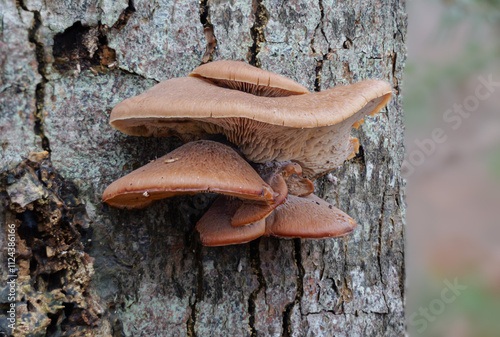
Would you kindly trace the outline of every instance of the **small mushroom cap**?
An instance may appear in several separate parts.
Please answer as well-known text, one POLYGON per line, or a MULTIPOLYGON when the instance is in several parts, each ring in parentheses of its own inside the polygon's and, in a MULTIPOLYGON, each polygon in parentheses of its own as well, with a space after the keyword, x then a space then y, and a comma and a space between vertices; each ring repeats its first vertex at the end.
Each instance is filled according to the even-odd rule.
POLYGON ((356 225, 353 219, 343 212, 315 195, 312 194, 305 197, 300 197, 289 195, 286 202, 280 206, 276 208, 272 215, 266 218, 266 235, 291 238, 325 238, 343 236, 353 231, 356 225))
POLYGON ((264 219, 257 222, 249 224, 245 226, 235 227, 231 225, 231 218, 234 213, 240 206, 241 201, 236 199, 230 200, 222 196, 220 196, 198 222, 196 228, 200 234, 200 238, 204 246, 220 246, 245 243, 256 239, 264 234, 266 225, 264 219))
POLYGON ((242 198, 271 203, 274 203, 274 193, 271 187, 263 181, 254 169, 235 151, 228 146, 212 141, 196 141, 184 145, 164 156, 132 172, 109 185, 104 192, 102 199, 111 206, 121 208, 144 208, 152 201, 182 194, 194 194, 204 192, 214 192, 242 198))
POLYGON ((273 210, 284 202, 288 194, 288 189, 286 179, 293 174, 301 174, 302 170, 298 164, 294 163, 273 163, 264 168, 265 171, 270 171, 263 174, 260 172, 265 182, 271 186, 275 194, 275 202, 272 204, 265 204, 261 202, 248 200, 242 201, 241 205, 232 217, 231 222, 233 226, 243 226, 260 220, 265 218, 271 214, 273 210))
POLYGON ((208 63, 200 66, 194 70, 189 76, 199 77, 207 79, 220 86, 246 92, 260 96, 274 97, 296 95, 309 93, 308 89, 291 79, 253 66, 243 62, 225 60, 208 63))

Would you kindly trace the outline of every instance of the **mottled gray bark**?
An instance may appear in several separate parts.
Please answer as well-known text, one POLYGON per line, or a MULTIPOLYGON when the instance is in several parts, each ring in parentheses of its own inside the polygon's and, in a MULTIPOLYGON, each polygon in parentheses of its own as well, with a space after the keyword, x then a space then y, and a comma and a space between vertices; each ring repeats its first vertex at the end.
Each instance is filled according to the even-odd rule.
MULTIPOLYGON (((69 231, 80 231, 82 246, 73 242, 74 260, 64 257, 63 263, 75 265, 72 273, 58 274, 56 283, 50 272, 39 267, 59 257, 50 255, 36 256, 39 246, 19 258, 23 274, 36 257, 38 264, 19 281, 31 286, 18 289, 18 303, 27 314, 16 322, 36 335, 75 334, 135 336, 403 336, 405 331, 404 184, 399 172, 403 157, 403 121, 400 86, 405 56, 406 13, 404 0, 338 1, 326 0, 244 0, 162 0, 108 1, 0 0, 0 63, 3 67, 0 88, 0 140, 4 180, 2 222, 15 222, 18 228, 24 228, 28 210, 41 222, 54 211, 42 201, 54 193, 52 182, 76 186, 67 194, 79 199, 54 206, 72 210, 65 223, 69 231), (352 216, 359 225, 354 233, 344 238, 321 240, 281 240, 267 237, 244 245, 216 248, 202 247, 193 229, 196 222, 208 206, 209 196, 179 197, 157 203, 147 210, 129 212, 110 209, 99 201, 104 188, 116 178, 180 145, 177 140, 128 137, 114 130, 108 124, 109 111, 122 99, 138 94, 162 80, 186 75, 203 61, 214 59, 243 60, 292 78, 314 91, 369 78, 385 79, 394 85, 395 97, 383 112, 370 118, 353 134, 359 138, 362 150, 358 156, 333 172, 333 177, 316 181, 316 193, 352 216), (30 150, 50 150, 50 161, 17 168, 17 174, 6 175, 30 150), (34 207, 15 205, 14 187, 25 183, 39 200, 34 207), (48 178, 37 186, 37 174, 44 169, 64 176, 48 178), (82 264, 92 279, 78 279, 79 288, 73 286, 82 264), (48 306, 26 303, 40 297, 48 306), (81 294, 67 295, 70 285, 81 294), (88 218, 89 224, 74 219, 88 218)), ((29 232, 19 230, 20 248, 30 248, 29 232)), ((55 234, 39 224, 40 237, 48 243, 55 234)), ((5 264, 2 258, 2 292, 5 288, 5 264)), ((22 328, 13 332, 23 336, 22 328)), ((2 249, 6 241, 2 233, 2 249)))

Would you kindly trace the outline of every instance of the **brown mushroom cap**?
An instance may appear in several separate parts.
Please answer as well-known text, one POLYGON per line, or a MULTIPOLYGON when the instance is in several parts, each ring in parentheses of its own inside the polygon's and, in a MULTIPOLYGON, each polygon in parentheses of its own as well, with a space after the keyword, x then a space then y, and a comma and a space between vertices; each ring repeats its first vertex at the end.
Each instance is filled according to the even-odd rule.
POLYGON ((192 137, 205 137, 209 134, 223 133, 232 143, 237 145, 244 155, 253 162, 284 161, 291 160, 301 164, 306 178, 315 178, 329 172, 341 164, 354 151, 353 144, 349 140, 352 126, 367 115, 376 113, 389 101, 392 91, 390 85, 385 81, 369 80, 346 86, 337 87, 320 92, 282 97, 268 97, 256 96, 245 92, 222 88, 197 77, 171 79, 159 84, 142 94, 128 99, 117 105, 111 113, 110 122, 113 127, 130 135, 149 136, 169 136, 176 135, 188 140, 192 137), (189 134, 186 139, 183 134, 189 134))
POLYGON ((300 197, 289 195, 285 203, 275 209, 269 217, 247 225, 236 227, 231 225, 231 218, 240 206, 241 200, 230 200, 222 196, 218 198, 197 224, 195 228, 199 231, 202 243, 207 246, 218 246, 245 243, 264 235, 291 238, 327 238, 343 236, 353 231, 356 226, 355 222, 346 214, 313 194, 306 197, 300 197))
POLYGON ((262 165, 259 170, 259 173, 266 183, 270 185, 275 194, 275 202, 272 204, 265 204, 261 202, 249 200, 243 200, 240 206, 232 217, 231 222, 232 226, 243 226, 263 219, 271 214, 273 210, 284 202, 288 194, 288 188, 286 179, 293 174, 297 175, 302 173, 302 169, 298 164, 289 162, 287 163, 268 163, 268 165, 262 165))
POLYGON ((264 219, 257 222, 249 224, 245 226, 235 227, 231 225, 231 218, 234 213, 240 206, 241 201, 236 199, 230 200, 222 196, 220 196, 198 222, 196 228, 200 234, 201 242, 206 246, 219 246, 244 243, 251 241, 263 235, 266 227, 264 219))
POLYGON ((149 205, 152 201, 182 194, 194 194, 202 192, 214 192, 242 198, 261 201, 265 203, 274 203, 274 194, 272 188, 262 180, 255 170, 235 151, 226 145, 211 141, 196 141, 184 145, 164 156, 142 167, 119 179, 107 187, 103 194, 102 200, 113 207, 126 208, 142 208, 149 205))
POLYGON ((353 219, 343 212, 315 195, 312 194, 305 197, 297 197, 289 194, 286 202, 275 209, 271 216, 266 218, 266 236, 274 235, 279 237, 298 238, 325 238, 342 236, 348 234, 353 231, 356 225, 353 219))
POLYGON ((113 109, 110 118, 110 124, 122 132, 133 135, 150 136, 157 128, 161 129, 162 123, 185 121, 210 118, 214 119, 243 118, 272 125, 295 128, 313 128, 334 125, 345 120, 365 107, 366 115, 378 111, 384 106, 390 98, 392 90, 388 82, 376 80, 367 80, 350 85, 336 87, 320 92, 282 97, 265 97, 253 95, 245 92, 220 87, 201 79, 193 77, 182 77, 167 80, 156 85, 140 95, 124 100, 113 109), (135 129, 139 124, 147 129, 135 129))
POLYGON ((296 82, 286 77, 258 68, 243 62, 222 60, 209 63, 200 66, 194 70, 189 76, 199 77, 207 79, 219 86, 242 91, 252 94, 260 96, 274 97, 296 95, 309 93, 308 89, 296 82))

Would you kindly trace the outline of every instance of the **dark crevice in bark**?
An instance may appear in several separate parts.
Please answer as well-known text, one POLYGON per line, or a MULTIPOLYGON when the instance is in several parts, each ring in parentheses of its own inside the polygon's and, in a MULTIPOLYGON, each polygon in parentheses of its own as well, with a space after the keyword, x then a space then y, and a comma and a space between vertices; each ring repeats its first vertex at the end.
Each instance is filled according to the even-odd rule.
POLYGON ((397 52, 394 52, 393 50, 392 59, 392 72, 393 84, 395 91, 395 95, 398 95, 400 91, 398 79, 396 75, 397 70, 396 65, 397 67, 397 52))
POLYGON ((211 22, 209 7, 209 0, 200 0, 200 21, 204 28, 204 32, 207 43, 205 52, 203 56, 203 60, 202 63, 207 63, 213 60, 213 56, 215 52, 217 45, 217 40, 215 35, 213 26, 211 22))
POLYGON ((343 49, 350 49, 352 47, 353 43, 353 41, 348 37, 346 37, 346 39, 343 43, 343 49))
POLYGON ((359 150, 355 157, 350 161, 353 163, 355 163, 360 165, 359 170, 362 171, 365 169, 366 164, 364 150, 364 148, 361 144, 359 147, 359 150))
POLYGON ((265 279, 262 272, 261 265, 259 245, 260 243, 260 239, 250 242, 250 264, 253 271, 257 278, 259 286, 249 295, 248 302, 249 324, 250 331, 252 337, 256 337, 258 335, 255 326, 255 316, 256 306, 255 302, 257 297, 261 290, 266 290, 267 286, 265 279))
POLYGON ((72 26, 65 29, 64 32, 59 33, 54 36, 53 52, 54 60, 53 67, 62 74, 66 74, 68 71, 73 72, 76 68, 77 74, 81 71, 88 69, 97 76, 98 71, 105 73, 116 66, 116 51, 108 46, 108 40, 106 34, 107 28, 101 24, 94 26, 89 26, 83 25, 80 21, 76 21, 72 26))
POLYGON ((332 52, 332 51, 329 47, 328 53, 323 55, 321 60, 317 61, 317 64, 315 70, 315 74, 314 91, 317 92, 321 91, 322 83, 322 74, 325 61, 329 60, 328 59, 328 57, 332 52))
MULTIPOLYGON (((328 54, 323 54, 321 59, 317 61, 315 69, 314 91, 317 92, 321 91, 322 76, 322 72, 324 63, 328 58, 329 54, 332 52, 331 48, 328 48, 328 54)), ((329 43, 323 28, 324 24, 324 9, 322 0, 319 0, 320 16, 320 21, 317 25, 315 29, 315 34, 319 30, 328 45, 329 43)), ((314 33, 311 43, 311 47, 313 54, 321 54, 321 52, 317 52, 314 46, 315 40, 315 35, 314 33)))
POLYGON ((302 300, 304 290, 303 289, 303 280, 305 273, 304 268, 302 264, 301 245, 301 239, 293 239, 294 244, 293 257, 297 267, 297 279, 296 281, 297 287, 295 300, 287 305, 283 313, 282 326, 282 337, 288 337, 292 335, 291 326, 291 319, 292 311, 296 304, 300 304, 302 300))
POLYGON ((378 242, 377 257, 378 264, 380 276, 381 281, 384 286, 385 284, 383 280, 382 263, 381 259, 382 251, 382 228, 384 219, 385 205, 385 199, 386 195, 385 191, 382 197, 381 212, 381 214, 379 220, 378 242))
MULTIPOLYGON (((40 82, 36 85, 35 96, 36 101, 35 105, 34 122, 35 120, 34 133, 41 138, 42 148, 46 151, 51 152, 49 140, 44 131, 44 123, 43 116, 44 106, 45 88, 48 81, 46 77, 46 68, 45 53, 43 43, 38 40, 37 34, 42 23, 39 11, 32 11, 34 16, 33 20, 33 24, 28 33, 29 42, 35 44, 35 52, 38 65, 38 73, 40 74, 41 78, 40 82)), ((19 5, 23 10, 28 11, 27 7, 25 6, 24 2, 20 1, 19 5)))
POLYGON ((349 283, 347 277, 346 278, 348 267, 348 240, 344 239, 344 257, 343 262, 344 260, 343 271, 343 281, 342 296, 341 303, 339 303, 338 310, 339 308, 339 313, 345 315, 345 303, 349 303, 351 300, 352 294, 352 290, 349 286, 349 283))
POLYGON ((257 56, 259 54, 261 47, 261 43, 265 42, 264 30, 267 24, 268 20, 268 14, 267 10, 263 4, 261 0, 253 0, 252 4, 254 15, 255 20, 250 32, 252 37, 253 43, 249 50, 247 54, 247 59, 249 64, 259 67, 261 66, 260 61, 257 56))
MULTIPOLYGON (((384 287, 384 289, 386 285, 384 281, 384 277, 382 269, 382 241, 383 235, 382 231, 384 219, 386 193, 384 192, 382 197, 381 212, 379 223, 378 240, 377 259, 379 270, 380 281, 384 287)), ((387 300, 385 294, 385 288, 383 292, 382 293, 383 297, 386 307, 387 309, 387 300)))
POLYGON ((119 71, 129 75, 138 76, 145 79, 155 81, 156 83, 157 84, 161 82, 159 79, 152 77, 147 76, 143 74, 139 74, 131 70, 127 69, 125 69, 119 66, 115 69, 119 71))
POLYGON ((197 270, 197 287, 194 301, 190 304, 191 312, 190 316, 187 322, 187 337, 197 337, 195 330, 197 314, 197 310, 196 306, 201 300, 203 293, 203 278, 204 274, 203 270, 202 249, 201 243, 197 239, 194 243, 194 264, 197 270))
POLYGON ((115 23, 112 28, 119 30, 126 26, 128 22, 128 21, 134 12, 136 11, 133 0, 129 0, 128 5, 128 6, 120 15, 118 19, 115 23))
MULTIPOLYGON (((323 1, 321 0, 319 0, 320 16, 320 20, 319 27, 322 35, 328 45, 330 45, 327 37, 324 31, 324 10, 323 1)), ((316 30, 318 28, 317 26, 316 30)))
POLYGON ((315 74, 314 91, 317 92, 321 91, 321 75, 323 67, 323 63, 324 63, 323 59, 318 61, 315 69, 315 74))

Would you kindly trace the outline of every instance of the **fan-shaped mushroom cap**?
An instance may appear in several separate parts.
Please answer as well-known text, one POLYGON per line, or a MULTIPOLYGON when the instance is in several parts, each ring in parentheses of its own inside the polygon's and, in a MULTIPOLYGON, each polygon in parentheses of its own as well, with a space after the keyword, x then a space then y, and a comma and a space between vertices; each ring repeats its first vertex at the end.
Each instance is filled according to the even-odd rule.
POLYGON ((251 241, 263 235, 266 227, 264 219, 244 226, 235 227, 231 225, 231 217, 240 206, 241 201, 236 199, 230 200, 222 196, 220 196, 198 222, 196 228, 200 234, 201 242, 206 246, 219 246, 244 243, 251 241))
POLYGON ((125 208, 142 208, 148 206, 152 201, 182 194, 194 194, 202 192, 213 192, 270 203, 274 203, 274 193, 271 187, 263 181, 257 173, 236 151, 225 145, 211 141, 196 141, 184 145, 164 156, 142 167, 119 179, 107 187, 103 194, 103 201, 114 207, 125 208))
POLYGON ((254 95, 263 96, 274 97, 296 95, 309 93, 308 89, 291 79, 253 66, 243 62, 231 61, 216 61, 202 65, 195 69, 189 76, 199 77, 207 79, 219 86, 247 92, 254 95))
POLYGON ((285 203, 275 209, 273 213, 266 219, 266 236, 272 235, 280 237, 297 238, 323 238, 343 236, 353 231, 356 225, 353 219, 343 212, 315 195, 313 194, 305 197, 297 197, 290 194, 285 203))
POLYGON ((261 165, 258 171, 260 175, 266 183, 270 185, 275 194, 275 202, 272 204, 265 204, 261 202, 250 200, 242 200, 241 205, 232 217, 231 222, 232 226, 241 226, 258 221, 270 215, 274 209, 284 202, 288 194, 287 178, 294 174, 299 176, 302 172, 301 167, 295 163, 280 163, 274 162, 267 165, 261 165))
POLYGON ((141 95, 127 99, 116 106, 111 113, 110 122, 113 127, 130 135, 149 136, 169 136, 176 135, 184 139, 183 134, 202 138, 210 134, 222 133, 233 143, 237 145, 247 159, 259 163, 291 160, 300 164, 306 178, 316 178, 336 168, 354 151, 353 145, 349 140, 352 126, 367 115, 378 112, 389 101, 392 91, 390 85, 385 81, 369 80, 346 86, 337 87, 320 92, 282 97, 267 97, 257 96, 244 92, 220 87, 205 80, 193 77, 170 79, 155 86, 141 95))
POLYGON ((244 226, 235 227, 231 225, 231 218, 240 206, 241 200, 230 200, 222 196, 218 198, 203 217, 197 222, 196 228, 200 233, 202 243, 207 246, 218 246, 245 243, 264 235, 291 238, 327 238, 343 236, 353 231, 356 225, 351 217, 313 194, 306 197, 300 197, 289 195, 285 203, 275 209, 273 213, 266 218, 244 226))

